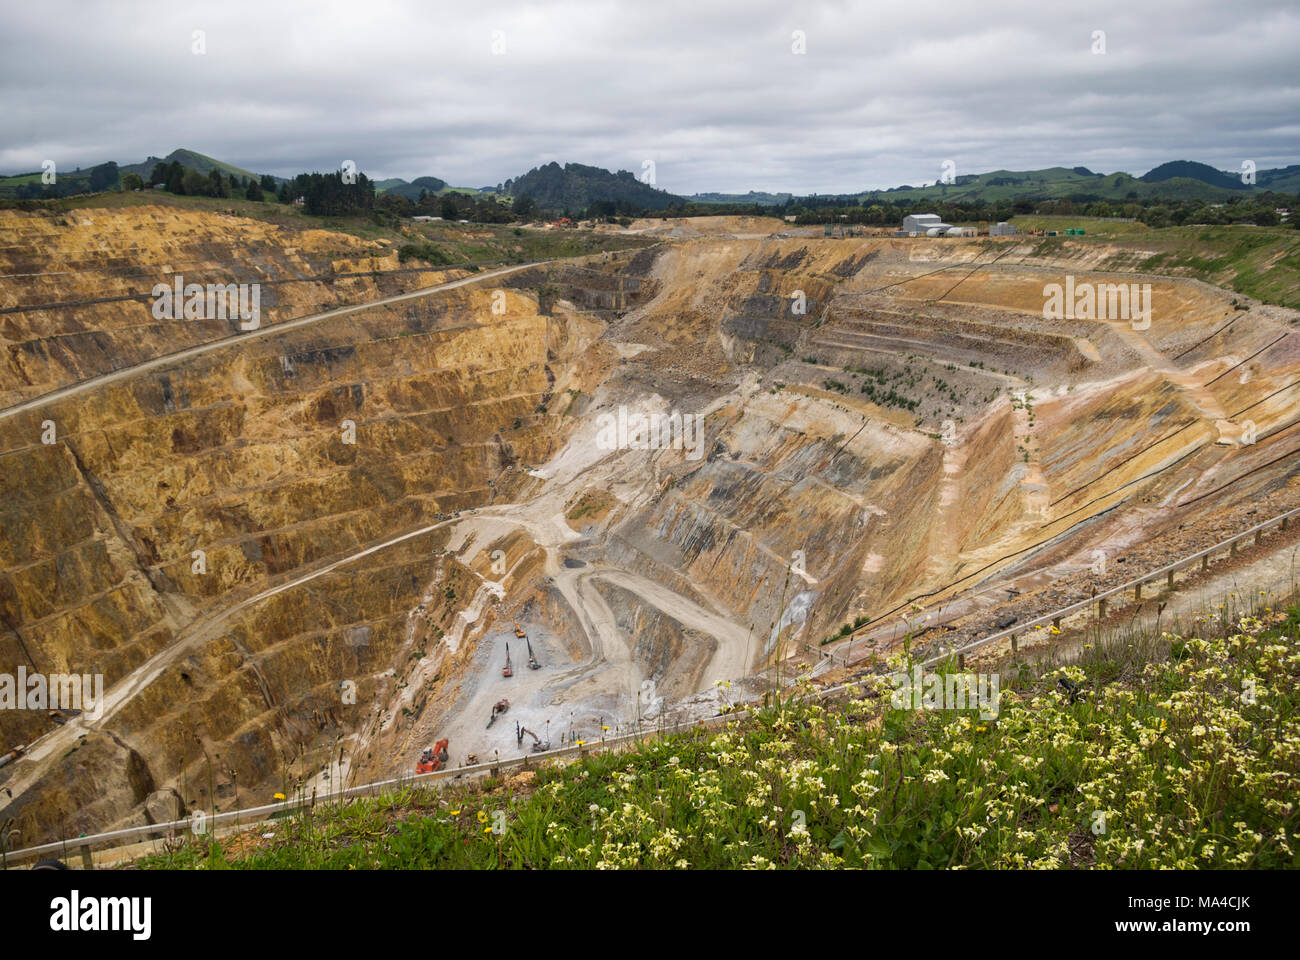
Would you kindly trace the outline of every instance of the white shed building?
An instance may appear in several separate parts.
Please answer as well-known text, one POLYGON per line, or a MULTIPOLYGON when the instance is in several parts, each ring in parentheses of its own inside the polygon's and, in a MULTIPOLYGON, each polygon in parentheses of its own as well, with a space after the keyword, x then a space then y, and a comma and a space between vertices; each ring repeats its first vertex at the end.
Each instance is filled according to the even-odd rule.
POLYGON ((950 229, 951 225, 942 222, 937 214, 913 214, 904 217, 902 228, 905 232, 925 234, 932 229, 938 228, 942 230, 950 229))

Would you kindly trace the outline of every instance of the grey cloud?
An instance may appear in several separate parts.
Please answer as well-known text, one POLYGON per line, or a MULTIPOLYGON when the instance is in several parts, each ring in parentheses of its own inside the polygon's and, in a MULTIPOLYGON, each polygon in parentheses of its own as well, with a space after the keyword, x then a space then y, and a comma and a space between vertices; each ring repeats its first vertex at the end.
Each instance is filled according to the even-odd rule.
POLYGON ((468 187, 498 182, 554 158, 638 171, 644 159, 654 159, 659 185, 674 192, 766 190, 825 193, 933 180, 947 158, 962 172, 1065 164, 1138 173, 1168 159, 1195 159, 1236 170, 1244 157, 1264 168, 1298 161, 1300 98, 1293 65, 1300 21, 1291 4, 1269 0, 1243 7, 1217 2, 1102 2, 1080 9, 1036 2, 893 4, 820 2, 498 3, 458 7, 424 2, 314 3, 83 3, 48 0, 5 9, 0 171, 31 170, 53 157, 63 168, 113 159, 125 162, 184 146, 259 171, 285 175, 353 160, 375 177, 433 174, 468 187), (207 54, 191 54, 191 33, 206 30, 207 54), (807 55, 791 54, 793 30, 806 31, 807 55), (1091 54, 1093 30, 1106 31, 1106 55, 1091 54), (506 54, 491 53, 492 30, 504 31, 506 54))

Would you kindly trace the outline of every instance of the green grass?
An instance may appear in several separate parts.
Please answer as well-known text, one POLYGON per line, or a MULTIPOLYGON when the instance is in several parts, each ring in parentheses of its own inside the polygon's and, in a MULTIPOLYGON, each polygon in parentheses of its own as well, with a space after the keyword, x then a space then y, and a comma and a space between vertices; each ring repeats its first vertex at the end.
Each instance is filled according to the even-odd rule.
POLYGON ((1086 239, 1090 237, 1110 238, 1137 235, 1150 235, 1153 231, 1142 222, 1122 222, 1082 216, 1038 216, 1017 214, 1011 221, 1022 234, 1031 230, 1053 230, 1062 233, 1068 229, 1084 229, 1086 232, 1083 238, 1071 237, 1070 239, 1086 239))
POLYGON ((1142 236, 1134 245, 1154 252, 1139 264, 1127 268, 1177 276, 1189 276, 1245 294, 1266 303, 1300 309, 1300 231, 1285 227, 1205 226, 1168 228, 1142 236))
POLYGON ((280 820, 272 840, 230 840, 194 843, 143 859, 139 867, 224 869, 519 868, 770 868, 774 867, 959 868, 1293 868, 1300 765, 1300 608, 1268 624, 1246 617, 1218 637, 1109 642, 1067 667, 1015 666, 1004 683, 998 716, 983 719, 974 711, 895 709, 890 702, 893 685, 884 676, 867 681, 861 693, 838 704, 788 701, 718 731, 653 739, 638 749, 544 767, 530 780, 402 792, 280 820), (1073 701, 1057 683, 1064 675, 1084 693, 1073 701))

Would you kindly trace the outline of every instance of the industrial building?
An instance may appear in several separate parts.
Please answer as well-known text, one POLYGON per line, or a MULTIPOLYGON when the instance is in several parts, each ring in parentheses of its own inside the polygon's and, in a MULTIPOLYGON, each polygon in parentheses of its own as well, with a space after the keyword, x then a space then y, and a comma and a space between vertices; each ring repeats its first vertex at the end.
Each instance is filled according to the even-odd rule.
POLYGON ((995 225, 989 227, 989 236, 1011 236, 1016 235, 1017 231, 1015 226, 1006 222, 1000 222, 995 225))
POLYGON ((904 216, 902 229, 905 233, 935 236, 942 235, 938 233, 932 234, 928 231, 937 230, 943 232, 951 229, 951 225, 942 222, 937 214, 915 214, 904 216))

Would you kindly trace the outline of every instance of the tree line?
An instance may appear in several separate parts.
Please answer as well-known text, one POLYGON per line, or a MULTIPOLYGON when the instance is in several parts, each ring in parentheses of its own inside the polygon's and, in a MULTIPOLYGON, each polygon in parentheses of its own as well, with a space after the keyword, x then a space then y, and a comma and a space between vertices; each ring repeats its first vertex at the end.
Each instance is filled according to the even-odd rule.
MULTIPOLYGON (((593 200, 583 206, 544 207, 533 196, 516 195, 507 202, 492 194, 422 190, 416 200, 398 193, 376 191, 373 181, 361 172, 303 173, 281 182, 269 175, 250 177, 214 169, 205 174, 176 162, 157 162, 147 180, 132 172, 120 178, 122 190, 160 187, 170 193, 301 205, 307 214, 322 216, 362 215, 390 224, 416 216, 434 216, 449 221, 506 224, 565 218, 627 223, 634 217, 672 218, 713 215, 753 215, 791 219, 797 225, 839 224, 896 228, 909 213, 936 213, 946 222, 1003 221, 1024 215, 1045 215, 1132 218, 1154 228, 1192 224, 1240 224, 1300 226, 1300 212, 1284 221, 1278 210, 1300 208, 1299 196, 1269 191, 1220 200, 1130 196, 1122 201, 1089 196, 1036 200, 948 200, 839 196, 792 197, 780 203, 705 203, 676 198, 664 209, 642 207, 628 197, 593 200)), ((55 184, 22 183, 10 194, 18 199, 52 199, 68 195, 112 189, 120 180, 117 164, 111 162, 59 177, 55 184)))

